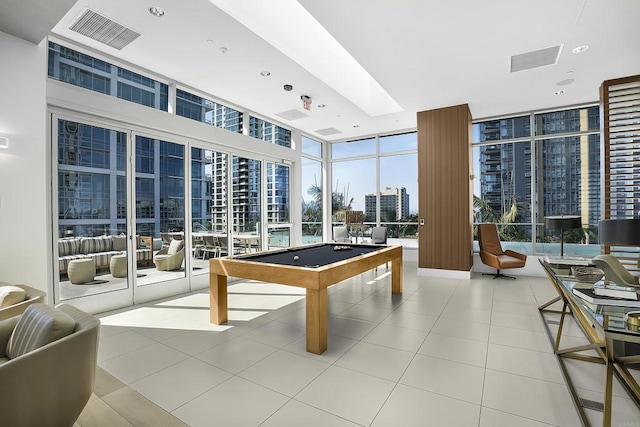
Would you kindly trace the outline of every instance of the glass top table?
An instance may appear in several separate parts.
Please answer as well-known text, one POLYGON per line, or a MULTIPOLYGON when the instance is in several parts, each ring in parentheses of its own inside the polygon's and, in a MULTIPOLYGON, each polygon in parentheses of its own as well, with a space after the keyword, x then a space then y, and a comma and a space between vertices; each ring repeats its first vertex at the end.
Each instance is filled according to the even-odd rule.
POLYGON ((540 263, 559 296, 538 307, 547 331, 553 342, 554 351, 558 358, 562 372, 580 417, 584 425, 591 425, 584 411, 585 400, 579 398, 562 359, 568 358, 607 365, 606 369, 602 426, 611 427, 613 374, 616 375, 634 402, 640 407, 640 388, 628 369, 629 365, 640 363, 639 346, 632 347, 627 344, 640 344, 640 327, 627 323, 625 315, 632 311, 640 311, 639 307, 633 307, 603 304, 590 304, 572 292, 575 287, 592 287, 592 284, 583 283, 571 276, 571 266, 566 264, 551 264, 540 259, 540 263), (566 315, 571 315, 576 321, 589 341, 589 344, 570 348, 560 348, 562 332, 566 315), (548 324, 557 322, 549 319, 548 314, 559 314, 558 328, 555 337, 548 324), (555 310, 550 307, 557 303, 562 303, 562 310, 555 310))

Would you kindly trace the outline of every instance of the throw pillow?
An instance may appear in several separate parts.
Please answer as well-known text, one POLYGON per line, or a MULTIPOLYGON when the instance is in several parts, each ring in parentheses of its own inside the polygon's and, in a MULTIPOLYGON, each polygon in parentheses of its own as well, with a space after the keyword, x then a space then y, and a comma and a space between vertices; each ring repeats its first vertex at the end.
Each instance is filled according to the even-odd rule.
POLYGON ((126 236, 113 236, 112 238, 113 244, 113 248, 112 246, 113 251, 126 251, 127 247, 126 238, 126 236))
POLYGON ((20 318, 9 340, 6 353, 9 358, 13 359, 62 338, 72 333, 75 328, 75 320, 70 316, 54 307, 44 304, 37 303, 29 306, 20 318))
POLYGON ((171 242, 168 249, 167 254, 171 255, 175 254, 181 250, 183 245, 183 241, 174 239, 171 242))
POLYGON ((0 286, 0 308, 8 307, 19 303, 25 300, 26 296, 26 291, 22 288, 15 286, 10 285, 6 286, 0 286))

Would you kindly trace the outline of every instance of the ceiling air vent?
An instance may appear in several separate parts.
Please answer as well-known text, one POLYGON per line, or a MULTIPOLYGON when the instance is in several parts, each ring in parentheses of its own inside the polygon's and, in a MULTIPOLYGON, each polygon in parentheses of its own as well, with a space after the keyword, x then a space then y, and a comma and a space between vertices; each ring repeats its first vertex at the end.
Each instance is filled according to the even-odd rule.
POLYGON ((516 55, 511 56, 511 73, 540 67, 557 64, 561 50, 562 45, 559 45, 547 48, 516 55))
POLYGON ((276 113, 277 116, 281 117, 286 120, 291 121, 308 117, 308 115, 295 109, 294 109, 279 113, 276 113))
POLYGON ((114 48, 120 50, 128 45, 140 36, 141 34, 117 23, 106 17, 87 9, 75 22, 69 29, 114 48))
POLYGON ((334 128, 327 128, 323 129, 314 131, 319 134, 324 136, 328 136, 337 134, 342 133, 342 132, 334 128))

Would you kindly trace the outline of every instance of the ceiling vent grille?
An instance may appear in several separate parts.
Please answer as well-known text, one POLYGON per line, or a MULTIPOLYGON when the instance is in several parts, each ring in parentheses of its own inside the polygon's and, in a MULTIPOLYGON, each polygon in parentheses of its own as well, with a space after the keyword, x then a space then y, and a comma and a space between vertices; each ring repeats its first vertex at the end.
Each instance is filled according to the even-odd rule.
POLYGON ((559 58, 562 46, 563 45, 559 45, 547 48, 516 55, 511 56, 511 73, 556 64, 559 58))
POLYGON ((300 119, 308 117, 308 115, 301 112, 295 109, 294 109, 279 113, 276 113, 277 116, 281 117, 286 120, 291 121, 300 119))
POLYGON ((324 136, 328 136, 337 134, 342 133, 342 132, 334 128, 327 128, 323 129, 314 131, 319 134, 324 136))
POLYGON ((132 30, 117 23, 106 17, 87 9, 75 22, 70 28, 71 30, 114 48, 120 50, 127 46, 141 35, 137 32, 132 30))

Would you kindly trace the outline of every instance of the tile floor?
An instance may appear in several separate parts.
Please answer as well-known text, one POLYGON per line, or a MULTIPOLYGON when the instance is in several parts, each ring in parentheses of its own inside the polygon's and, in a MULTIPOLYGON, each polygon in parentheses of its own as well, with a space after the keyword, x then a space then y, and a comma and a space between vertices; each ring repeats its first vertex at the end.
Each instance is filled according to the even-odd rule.
MULTIPOLYGON (((209 324, 208 293, 203 291, 101 315, 102 323, 96 391, 75 426, 260 426, 264 427, 397 426, 468 426, 489 427, 577 426, 581 425, 536 307, 555 296, 550 284, 545 277, 520 277, 515 281, 476 276, 471 280, 439 279, 417 276, 415 263, 404 263, 404 294, 391 297, 389 273, 382 267, 334 286, 329 290, 329 350, 320 356, 305 352, 304 290, 279 285, 242 281, 229 285, 229 325, 218 326, 209 324)), ((603 366, 574 361, 568 367, 582 397, 602 401, 603 366)), ((614 426, 640 426, 640 412, 617 382, 614 386, 614 426)), ((585 342, 577 325, 569 321, 562 344, 585 342)), ((588 410, 589 421, 600 426, 602 413, 588 410)))

